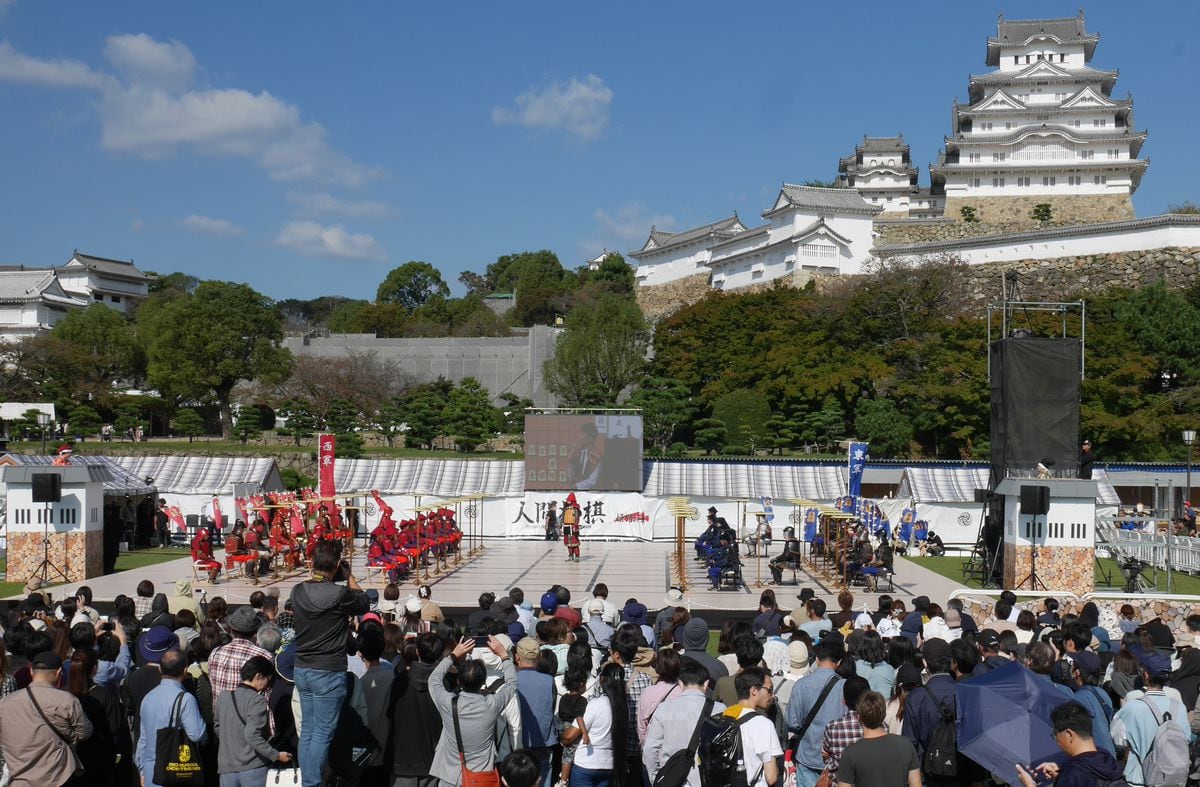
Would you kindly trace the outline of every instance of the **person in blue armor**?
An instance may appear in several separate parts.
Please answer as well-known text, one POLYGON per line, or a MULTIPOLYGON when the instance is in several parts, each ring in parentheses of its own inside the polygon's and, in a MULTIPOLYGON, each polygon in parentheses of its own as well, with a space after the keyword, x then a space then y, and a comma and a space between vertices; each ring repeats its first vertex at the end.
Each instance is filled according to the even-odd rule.
POLYGON ((715 590, 719 589, 723 573, 730 568, 736 568, 739 564, 739 552, 736 542, 731 535, 723 532, 717 546, 710 557, 708 563, 708 577, 711 584, 709 590, 715 590))
POLYGON ((694 542, 697 560, 707 560, 711 549, 716 544, 716 540, 719 529, 717 525, 716 507, 709 507, 707 515, 707 528, 694 542))

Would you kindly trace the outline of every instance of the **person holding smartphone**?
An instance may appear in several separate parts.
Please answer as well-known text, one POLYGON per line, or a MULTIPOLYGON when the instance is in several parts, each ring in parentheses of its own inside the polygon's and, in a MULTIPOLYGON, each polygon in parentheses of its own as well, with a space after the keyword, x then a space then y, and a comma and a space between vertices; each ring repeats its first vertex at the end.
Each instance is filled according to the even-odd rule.
POLYGON ((295 688, 299 696, 302 722, 298 756, 304 787, 319 787, 322 783, 322 773, 346 690, 347 650, 350 617, 365 614, 369 609, 369 599, 351 572, 348 562, 342 559, 342 546, 340 541, 322 540, 314 546, 311 578, 297 585, 292 594, 295 633, 295 688))

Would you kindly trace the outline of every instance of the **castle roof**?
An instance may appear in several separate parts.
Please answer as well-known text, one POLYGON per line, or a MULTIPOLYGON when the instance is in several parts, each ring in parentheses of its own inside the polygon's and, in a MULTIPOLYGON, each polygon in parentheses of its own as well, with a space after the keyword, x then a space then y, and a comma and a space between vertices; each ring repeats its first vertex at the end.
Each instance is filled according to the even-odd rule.
POLYGON ((1050 38, 1061 44, 1082 44, 1084 48, 1085 60, 1091 60, 1100 35, 1086 32, 1084 15, 1081 10, 1077 17, 1027 20, 1004 20, 1002 13, 998 20, 997 35, 987 40, 986 61, 988 65, 998 65, 1003 48, 1023 46, 1034 40, 1050 38))
POLYGON ((984 96, 984 87, 997 85, 1018 87, 1025 81, 1038 84, 1085 83, 1099 85, 1105 96, 1109 95, 1119 76, 1119 71, 1095 69, 1088 66, 1068 69, 1056 64, 1041 61, 1033 63, 1017 73, 1000 71, 970 75, 968 89, 970 101, 974 103, 980 101, 984 96))
POLYGON ((71 259, 63 267, 78 265, 101 274, 144 282, 149 281, 152 277, 137 269, 132 260, 120 260, 82 253, 76 250, 71 259))
POLYGON ((1004 134, 968 135, 961 134, 944 137, 947 150, 974 146, 1013 145, 1032 135, 1051 135, 1063 137, 1075 143, 1102 142, 1110 141, 1121 142, 1129 142, 1131 146, 1130 157, 1136 157, 1147 136, 1147 132, 1134 130, 1128 127, 1095 129, 1091 128, 1077 128, 1061 124, 1042 123, 1038 125, 1027 125, 1004 134))
POLYGON ((54 271, 45 269, 17 269, 0 271, 0 303, 23 303, 43 301, 53 305, 85 308, 89 305, 88 301, 67 293, 62 287, 54 271))
POLYGON ((745 231, 746 228, 735 213, 729 217, 697 227, 675 233, 658 230, 652 227, 649 237, 641 249, 631 252, 629 256, 636 258, 647 254, 685 245, 703 240, 723 240, 745 231))
POLYGON ((784 209, 797 208, 822 213, 854 213, 874 215, 882 211, 882 208, 868 204, 856 190, 843 188, 827 188, 803 186, 784 183, 773 207, 762 214, 766 218, 784 209))

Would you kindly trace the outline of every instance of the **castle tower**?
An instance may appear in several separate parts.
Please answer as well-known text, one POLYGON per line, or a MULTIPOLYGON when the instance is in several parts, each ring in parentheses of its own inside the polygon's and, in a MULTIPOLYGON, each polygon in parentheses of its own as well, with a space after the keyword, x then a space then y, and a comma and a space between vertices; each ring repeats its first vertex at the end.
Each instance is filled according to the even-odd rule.
POLYGON ((840 186, 857 189, 867 203, 883 209, 882 217, 887 218, 895 214, 907 217, 910 205, 910 196, 917 186, 918 172, 911 162, 910 147, 900 134, 894 137, 872 137, 864 135, 863 142, 855 147, 854 154, 839 160, 838 179, 840 186))
POLYGON ((945 138, 945 150, 930 168, 933 193, 945 193, 945 216, 961 221, 963 207, 970 206, 981 221, 997 225, 1037 225, 1032 215, 1036 204, 1050 204, 1052 223, 1084 223, 1134 218, 1131 199, 1149 162, 1138 157, 1147 134, 1133 127, 1133 98, 1114 99, 1110 96, 1119 72, 1092 68, 1090 63, 1100 36, 1086 31, 1082 12, 1075 18, 1035 20, 999 20, 997 35, 987 41, 986 64, 995 68, 990 73, 969 76, 969 104, 954 104, 952 134, 945 138))

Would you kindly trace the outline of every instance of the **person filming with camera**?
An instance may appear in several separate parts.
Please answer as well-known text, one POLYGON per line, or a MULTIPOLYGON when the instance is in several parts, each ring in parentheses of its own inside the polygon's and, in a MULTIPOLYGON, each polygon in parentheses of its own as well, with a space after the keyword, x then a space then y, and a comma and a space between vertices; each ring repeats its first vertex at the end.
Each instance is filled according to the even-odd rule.
POLYGON ((315 546, 312 561, 312 577, 296 586, 291 595, 296 636, 295 685, 301 708, 299 749, 299 761, 303 787, 317 787, 322 784, 322 773, 347 688, 347 646, 350 629, 350 617, 365 614, 369 609, 369 599, 351 572, 348 561, 342 559, 340 541, 323 540, 315 546))

